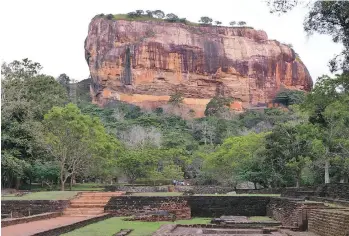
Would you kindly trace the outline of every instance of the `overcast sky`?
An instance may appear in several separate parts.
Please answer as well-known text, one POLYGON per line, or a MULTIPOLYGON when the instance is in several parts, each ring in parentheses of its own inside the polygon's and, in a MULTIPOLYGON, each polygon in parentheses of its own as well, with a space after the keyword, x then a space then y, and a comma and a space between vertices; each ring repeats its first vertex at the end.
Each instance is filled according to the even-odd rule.
POLYGON ((284 43, 290 43, 306 65, 314 81, 323 74, 329 74, 327 63, 336 53, 341 51, 341 45, 332 43, 330 36, 314 35, 308 38, 303 30, 302 24, 307 11, 305 7, 299 7, 282 16, 271 14, 264 0, 225 0, 203 1, 175 0, 171 1, 157 0, 125 0, 121 1, 115 0, 86 0, 82 1, 66 0, 55 1, 51 0, 3 0, 0 13, 1 22, 1 49, 0 56, 2 61, 9 62, 16 59, 28 58, 42 64, 44 73, 57 77, 62 72, 77 80, 87 79, 89 72, 88 67, 84 58, 84 41, 87 35, 88 25, 94 16, 101 13, 108 14, 126 13, 137 9, 148 10, 160 9, 167 13, 173 13, 188 20, 197 22, 201 16, 208 16, 227 25, 231 21, 246 21, 249 26, 266 31, 270 39, 275 39, 284 43))

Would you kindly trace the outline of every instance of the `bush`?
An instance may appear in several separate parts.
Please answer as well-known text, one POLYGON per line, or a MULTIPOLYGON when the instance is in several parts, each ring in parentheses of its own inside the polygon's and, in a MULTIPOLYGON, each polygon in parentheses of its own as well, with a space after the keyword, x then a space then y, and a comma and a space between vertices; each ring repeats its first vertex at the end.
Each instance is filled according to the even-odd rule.
POLYGON ((303 103, 305 99, 305 95, 304 91, 292 90, 291 90, 285 89, 287 90, 280 91, 276 96, 274 99, 274 102, 279 103, 285 106, 293 105, 295 104, 299 104, 303 103))
POLYGON ((157 107, 154 112, 158 115, 164 114, 163 113, 163 108, 161 107, 157 107))
POLYGON ((138 14, 135 12, 131 12, 127 13, 127 16, 130 18, 134 18, 138 17, 138 14))
POLYGON ((166 15, 166 19, 165 20, 169 22, 178 22, 179 21, 179 17, 176 15, 172 13, 170 13, 166 15))
POLYGON ((161 180, 143 179, 139 179, 135 181, 135 184, 140 185, 151 186, 166 185, 170 185, 172 184, 172 180, 165 180, 161 179, 161 180))
POLYGON ((111 14, 109 14, 105 17, 109 20, 111 20, 115 17, 111 14))

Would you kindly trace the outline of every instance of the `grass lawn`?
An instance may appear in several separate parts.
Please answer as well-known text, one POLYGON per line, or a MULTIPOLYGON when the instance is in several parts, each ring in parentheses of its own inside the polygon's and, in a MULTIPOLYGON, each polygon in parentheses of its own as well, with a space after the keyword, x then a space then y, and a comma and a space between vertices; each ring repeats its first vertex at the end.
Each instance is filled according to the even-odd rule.
POLYGON ((133 193, 130 195, 135 196, 180 196, 184 194, 181 192, 141 192, 139 193, 133 193))
MULTIPOLYGON (((104 184, 90 183, 77 183, 72 186, 72 191, 97 191, 104 190, 104 184)), ((31 191, 29 190, 42 191, 48 191, 47 186, 41 186, 41 184, 40 184, 35 183, 30 186, 29 185, 23 186, 22 186, 21 190, 26 190, 31 191)), ((52 189, 50 190, 59 191, 61 187, 60 185, 59 185, 54 185, 52 189)), ((68 184, 65 185, 65 190, 70 190, 70 185, 68 184)))
POLYGON ((264 196, 275 197, 279 197, 282 195, 280 194, 194 194, 194 196, 264 196))
MULTIPOLYGON (((83 183, 79 184, 76 184, 72 186, 72 191, 100 191, 104 190, 104 187, 99 187, 98 184, 92 183, 83 183)), ((66 187, 67 191, 69 188, 70 187, 66 187)))
MULTIPOLYGON (((180 192, 144 192, 142 193, 133 193, 130 195, 135 196, 180 196, 184 194, 180 192)), ((194 194, 194 196, 265 196, 276 197, 280 197, 280 194, 194 194)))
POLYGON ((99 222, 95 223, 62 235, 67 236, 93 236, 97 235, 102 236, 107 236, 112 235, 116 233, 122 229, 135 229, 128 235, 133 236, 143 236, 152 235, 161 225, 166 224, 204 224, 209 223, 211 219, 205 218, 194 218, 190 220, 180 220, 173 222, 165 222, 167 221, 159 222, 151 222, 129 221, 123 221, 124 217, 115 217, 99 222))
MULTIPOLYGON (((116 14, 114 15, 113 16, 113 20, 119 20, 136 21, 153 21, 164 22, 168 22, 164 19, 161 19, 153 17, 152 18, 147 16, 148 15, 144 15, 132 18, 128 17, 128 15, 126 14, 116 14)), ((186 20, 185 24, 194 26, 198 26, 200 25, 199 23, 191 22, 187 20, 186 20)), ((171 22, 174 23, 179 23, 177 22, 171 22)), ((183 21, 182 23, 184 23, 183 21)))
POLYGON ((2 196, 1 199, 2 200, 65 200, 73 198, 78 192, 76 191, 47 191, 43 192, 35 192, 23 195, 24 196, 18 197, 14 195, 14 194, 2 196))
POLYGON ((248 220, 255 221, 275 221, 271 218, 266 216, 253 216, 248 218, 250 219, 248 220))

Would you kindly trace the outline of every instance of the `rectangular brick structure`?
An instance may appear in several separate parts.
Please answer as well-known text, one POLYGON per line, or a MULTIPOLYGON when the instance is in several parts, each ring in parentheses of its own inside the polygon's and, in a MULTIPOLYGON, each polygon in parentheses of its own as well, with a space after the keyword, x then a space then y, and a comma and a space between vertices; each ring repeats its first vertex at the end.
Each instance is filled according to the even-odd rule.
POLYGON ((310 216, 308 224, 308 230, 317 234, 321 236, 349 236, 349 209, 324 209, 322 210, 310 210, 310 216))

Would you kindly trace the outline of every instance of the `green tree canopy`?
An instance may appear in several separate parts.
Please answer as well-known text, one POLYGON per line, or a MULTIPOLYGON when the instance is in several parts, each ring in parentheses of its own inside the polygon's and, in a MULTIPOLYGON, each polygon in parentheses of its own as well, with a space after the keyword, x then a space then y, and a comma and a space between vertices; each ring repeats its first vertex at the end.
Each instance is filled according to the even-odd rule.
POLYGON ((59 162, 60 172, 61 189, 64 190, 64 185, 68 178, 75 174, 80 173, 86 170, 89 164, 93 163, 95 159, 102 161, 114 158, 116 158, 117 154, 122 148, 116 139, 107 134, 103 126, 98 118, 92 118, 87 115, 83 115, 76 105, 69 103, 64 108, 58 107, 54 107, 45 115, 44 122, 46 130, 45 136, 45 140, 48 149, 54 158, 59 162))

